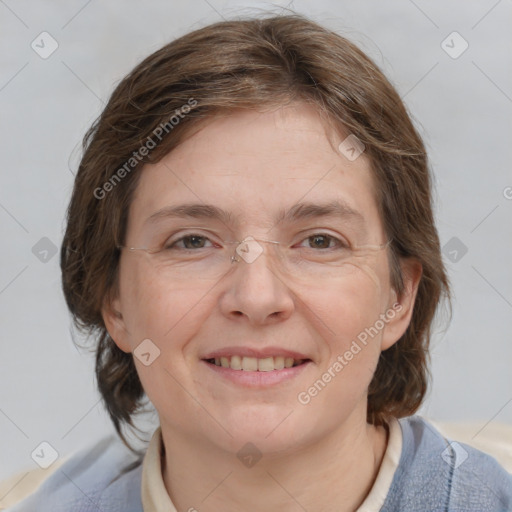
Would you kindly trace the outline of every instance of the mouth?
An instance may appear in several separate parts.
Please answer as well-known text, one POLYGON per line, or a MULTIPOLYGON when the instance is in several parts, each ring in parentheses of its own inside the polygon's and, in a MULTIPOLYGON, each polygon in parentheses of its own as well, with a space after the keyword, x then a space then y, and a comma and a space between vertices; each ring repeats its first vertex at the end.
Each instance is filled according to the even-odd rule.
POLYGON ((312 360, 308 359, 297 359, 283 355, 279 355, 261 358, 234 355, 232 356, 226 356, 204 359, 206 363, 219 367, 246 372, 267 372, 278 371, 303 365, 312 360))
POLYGON ((282 355, 258 357, 235 355, 221 355, 217 357, 208 357, 201 360, 204 365, 214 380, 208 382, 210 386, 217 386, 217 378, 236 386, 240 386, 249 389, 269 389, 277 385, 291 382, 305 372, 314 362, 310 359, 300 359, 282 355))

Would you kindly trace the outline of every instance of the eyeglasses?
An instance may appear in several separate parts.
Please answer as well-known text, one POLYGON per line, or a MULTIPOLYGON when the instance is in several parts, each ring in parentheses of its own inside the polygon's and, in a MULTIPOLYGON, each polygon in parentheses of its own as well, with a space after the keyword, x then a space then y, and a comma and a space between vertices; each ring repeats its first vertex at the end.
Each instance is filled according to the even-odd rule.
POLYGON ((319 232, 311 233, 296 243, 258 238, 249 236, 240 241, 228 241, 198 232, 189 232, 171 241, 167 240, 156 247, 135 247, 118 245, 117 249, 145 255, 161 276, 176 281, 215 280, 243 265, 256 265, 264 261, 272 271, 297 281, 330 280, 345 276, 355 271, 358 266, 370 263, 379 253, 390 245, 391 240, 383 244, 353 246, 331 234, 319 232))

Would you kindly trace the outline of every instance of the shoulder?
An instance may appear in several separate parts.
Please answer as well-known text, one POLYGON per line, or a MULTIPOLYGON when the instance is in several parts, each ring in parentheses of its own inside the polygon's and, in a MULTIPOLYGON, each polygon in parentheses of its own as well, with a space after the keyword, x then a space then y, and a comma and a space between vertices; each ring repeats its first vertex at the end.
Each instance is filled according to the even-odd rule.
POLYGON ((108 436, 92 446, 82 450, 73 455, 49 476, 33 494, 7 511, 12 512, 26 512, 36 510, 40 512, 68 512, 72 510, 88 511, 107 510, 111 512, 142 512, 140 492, 142 460, 134 454, 115 436, 108 436))
POLYGON ((494 458, 466 444, 453 441, 442 436, 434 426, 419 416, 414 416, 399 420, 403 436, 402 453, 389 493, 382 511, 423 510, 457 512, 480 512, 484 510, 490 512, 512 511, 512 476, 503 469, 494 458))

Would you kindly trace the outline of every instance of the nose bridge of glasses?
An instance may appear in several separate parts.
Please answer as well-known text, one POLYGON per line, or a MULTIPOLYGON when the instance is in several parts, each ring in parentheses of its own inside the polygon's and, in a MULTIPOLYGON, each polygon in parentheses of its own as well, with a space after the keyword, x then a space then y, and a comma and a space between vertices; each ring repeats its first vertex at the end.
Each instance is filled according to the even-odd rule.
POLYGON ((235 251, 231 258, 231 262, 237 262, 242 260, 247 263, 253 263, 264 251, 262 244, 268 244, 277 248, 281 242, 262 238, 256 238, 252 236, 248 236, 241 241, 230 242, 235 245, 235 251))

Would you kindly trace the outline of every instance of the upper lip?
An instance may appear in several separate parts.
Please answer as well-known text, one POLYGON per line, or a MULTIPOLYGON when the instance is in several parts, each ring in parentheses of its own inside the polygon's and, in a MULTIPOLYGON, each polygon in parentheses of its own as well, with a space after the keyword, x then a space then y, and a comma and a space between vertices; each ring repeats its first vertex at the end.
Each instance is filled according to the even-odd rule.
POLYGON ((263 348, 256 349, 249 347, 234 346, 232 347, 226 347, 208 353, 200 359, 211 359, 215 358, 236 356, 245 357, 251 357, 261 359, 278 356, 291 357, 296 360, 305 359, 310 359, 307 355, 294 351, 279 347, 272 346, 263 348))

